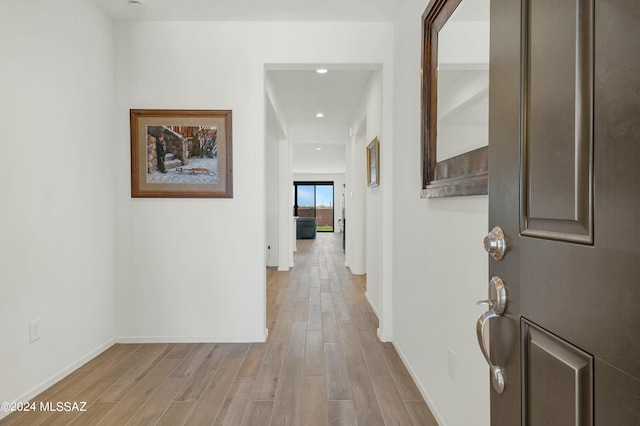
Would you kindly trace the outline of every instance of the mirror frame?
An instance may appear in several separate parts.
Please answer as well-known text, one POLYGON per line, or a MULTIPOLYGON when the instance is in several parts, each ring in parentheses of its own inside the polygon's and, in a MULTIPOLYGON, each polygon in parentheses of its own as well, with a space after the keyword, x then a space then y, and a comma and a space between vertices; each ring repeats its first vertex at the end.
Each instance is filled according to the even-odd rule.
POLYGON ((422 17, 422 49, 421 94, 422 198, 429 198, 475 195, 483 195, 488 193, 488 146, 472 150, 457 156, 437 162, 437 137, 438 33, 453 13, 462 0, 431 0, 422 17))

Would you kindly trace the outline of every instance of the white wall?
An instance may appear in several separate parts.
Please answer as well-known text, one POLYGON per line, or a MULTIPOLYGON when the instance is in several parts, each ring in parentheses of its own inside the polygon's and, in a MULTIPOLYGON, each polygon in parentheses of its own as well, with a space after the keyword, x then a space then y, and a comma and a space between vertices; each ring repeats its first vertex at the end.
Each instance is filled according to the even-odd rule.
MULTIPOLYGON (((377 71, 372 73, 364 94, 362 104, 354 122, 353 128, 359 129, 354 141, 351 169, 354 173, 351 177, 354 191, 362 191, 363 210, 361 216, 352 218, 348 225, 358 226, 360 222, 364 223, 365 243, 362 256, 364 258, 367 283, 366 297, 381 321, 381 328, 386 327, 384 335, 379 332, 381 340, 390 340, 392 336, 390 304, 386 307, 387 316, 385 318, 385 303, 390 302, 390 292, 385 295, 385 289, 391 290, 391 276, 385 278, 385 273, 392 268, 391 251, 385 252, 385 246, 391 247, 390 233, 386 233, 391 227, 392 166, 393 138, 384 138, 382 113, 383 109, 383 96, 382 73, 377 71), (380 185, 375 187, 366 187, 366 149, 369 143, 378 136, 380 144, 380 185), (390 209, 385 212, 385 205, 390 209)), ((350 259, 358 259, 360 254, 352 253, 350 259)), ((354 241, 356 236, 352 238, 348 234, 348 241, 354 241)), ((358 230, 353 229, 357 235, 358 230)), ((354 200, 358 203, 358 197, 354 200)))
POLYGON ((421 17, 426 5, 422 0, 404 0, 396 19, 394 77, 394 148, 393 305, 394 343, 412 372, 441 425, 458 426, 489 424, 489 390, 488 369, 479 351, 475 333, 475 323, 482 310, 475 302, 486 298, 488 277, 488 261, 481 242, 488 225, 488 202, 486 196, 463 197, 444 199, 420 199, 420 81, 421 17), (454 352, 451 376, 448 365, 448 348, 454 352))
POLYGON ((267 267, 277 267, 279 262, 279 247, 278 200, 279 191, 278 184, 278 140, 267 134, 266 147, 265 151, 266 157, 266 180, 265 178, 266 188, 266 252, 265 259, 267 267))
POLYGON ((366 178, 364 150, 367 144, 366 122, 361 126, 345 149, 345 160, 348 166, 345 174, 346 192, 346 227, 345 264, 353 274, 361 275, 366 273, 366 248, 367 244, 366 225, 366 210, 365 205, 366 197, 366 178))
MULTIPOLYGON (((265 160, 266 232, 265 263, 269 267, 277 267, 279 264, 279 245, 280 241, 278 211, 279 213, 279 183, 278 179, 279 171, 279 140, 286 138, 282 120, 276 110, 269 88, 265 92, 266 122, 265 160)), ((269 80, 265 78, 265 82, 269 87, 269 80)))
POLYGON ((57 2, 35 0, 30 2, 0 1, 0 125, 2 129, 2 166, 0 170, 0 320, 0 401, 27 400, 111 344, 114 337, 115 195, 112 115, 113 101, 113 25, 96 6, 85 0, 57 2), (39 317, 41 340, 29 345, 28 322, 39 317))
POLYGON ((259 340, 265 337, 265 291, 264 250, 266 246, 264 177, 265 173, 265 64, 308 64, 327 63, 381 64, 385 72, 385 86, 391 89, 393 24, 389 23, 263 23, 241 22, 124 22, 116 24, 116 154, 118 247, 117 298, 117 333, 123 340, 259 340), (219 200, 161 199, 130 199, 128 108, 233 109, 233 199, 219 200), (187 251, 176 243, 188 238, 190 247, 187 251))

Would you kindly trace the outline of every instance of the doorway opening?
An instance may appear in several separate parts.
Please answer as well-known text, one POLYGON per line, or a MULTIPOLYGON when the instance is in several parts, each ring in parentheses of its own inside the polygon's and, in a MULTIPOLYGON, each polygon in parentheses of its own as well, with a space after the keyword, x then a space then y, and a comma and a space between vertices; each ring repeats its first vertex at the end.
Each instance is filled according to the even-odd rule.
POLYGON ((334 232, 334 189, 333 182, 308 182, 294 181, 294 216, 303 217, 311 217, 316 219, 317 224, 316 228, 317 232, 334 232))

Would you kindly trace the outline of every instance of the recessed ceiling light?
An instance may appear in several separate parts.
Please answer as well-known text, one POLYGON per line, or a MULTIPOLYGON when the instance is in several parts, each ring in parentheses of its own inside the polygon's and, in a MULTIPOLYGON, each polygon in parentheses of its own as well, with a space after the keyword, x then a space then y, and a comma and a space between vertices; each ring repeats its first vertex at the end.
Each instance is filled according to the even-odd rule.
POLYGON ((318 69, 315 71, 319 74, 324 74, 328 72, 328 70, 326 69, 320 68, 322 69, 318 69))
POLYGON ((317 151, 321 151, 323 149, 319 147, 318 147, 314 149, 317 151))
POLYGON ((318 118, 323 118, 324 116, 324 114, 322 113, 317 113, 316 116, 318 118))

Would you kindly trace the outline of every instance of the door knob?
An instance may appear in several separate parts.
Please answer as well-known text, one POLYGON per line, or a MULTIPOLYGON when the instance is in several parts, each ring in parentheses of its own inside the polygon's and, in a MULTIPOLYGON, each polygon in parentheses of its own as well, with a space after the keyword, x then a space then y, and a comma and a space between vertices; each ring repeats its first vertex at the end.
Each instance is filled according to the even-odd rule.
POLYGON ((507 248, 504 234, 502 230, 499 226, 495 226, 491 231, 484 239, 484 247, 487 252, 490 253, 495 260, 500 260, 503 258, 507 248))

